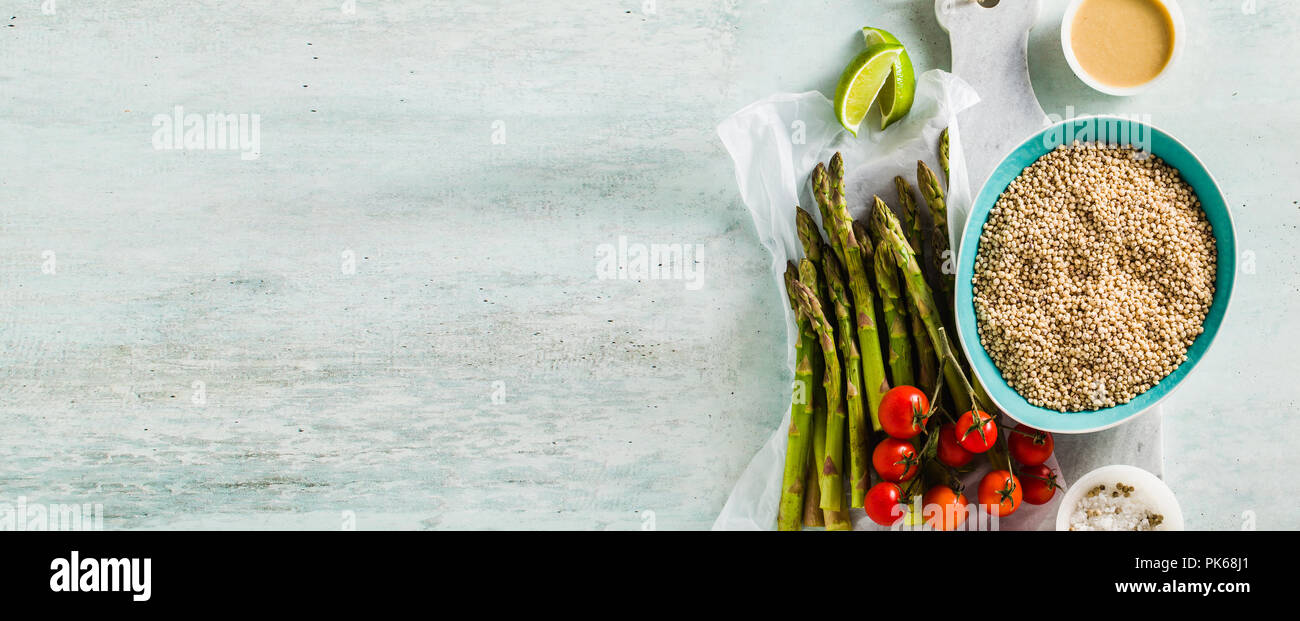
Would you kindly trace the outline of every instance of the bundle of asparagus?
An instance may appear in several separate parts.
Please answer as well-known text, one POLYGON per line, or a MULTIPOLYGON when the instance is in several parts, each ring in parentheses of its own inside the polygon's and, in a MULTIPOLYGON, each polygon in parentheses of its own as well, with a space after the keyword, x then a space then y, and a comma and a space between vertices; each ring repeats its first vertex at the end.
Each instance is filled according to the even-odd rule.
MULTIPOLYGON (((805 258, 786 267, 785 284, 800 336, 796 345, 796 374, 778 524, 780 530, 798 530, 801 526, 826 526, 828 530, 849 530, 848 507, 861 507, 872 482, 870 451, 872 433, 881 432, 880 409, 882 396, 893 386, 916 386, 926 394, 938 394, 942 384, 957 414, 971 409, 973 399, 980 404, 989 403, 977 383, 968 383, 948 336, 951 332, 934 292, 939 290, 943 308, 950 308, 954 277, 951 269, 943 269, 949 247, 944 192, 933 172, 922 162, 918 162, 917 183, 929 209, 932 227, 926 227, 911 187, 903 177, 894 178, 903 220, 878 196, 870 207, 869 226, 852 219, 844 195, 844 164, 837 152, 826 167, 819 163, 812 173, 811 184, 827 235, 824 239, 811 213, 797 207, 796 223, 805 258), (934 288, 921 267, 927 229, 933 258, 934 288), (844 451, 848 450, 849 490, 844 490, 844 451)), ((940 161, 947 173, 947 130, 940 145, 940 161)), ((933 453, 933 439, 915 439, 918 449, 933 453)), ((952 473, 939 472, 945 482, 952 473)), ((924 487, 913 484, 916 495, 924 487)))

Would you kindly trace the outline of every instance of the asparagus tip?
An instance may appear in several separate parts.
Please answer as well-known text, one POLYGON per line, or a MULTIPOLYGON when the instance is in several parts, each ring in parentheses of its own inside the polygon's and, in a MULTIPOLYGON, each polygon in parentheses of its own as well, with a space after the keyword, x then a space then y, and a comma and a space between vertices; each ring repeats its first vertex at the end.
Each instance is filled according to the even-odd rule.
POLYGON ((796 215, 797 233, 803 246, 806 256, 818 264, 822 261, 821 252, 822 239, 815 222, 810 214, 801 207, 796 206, 796 215))
POLYGON ((923 186, 933 183, 936 179, 933 171, 922 160, 918 160, 917 175, 918 173, 918 182, 923 186))

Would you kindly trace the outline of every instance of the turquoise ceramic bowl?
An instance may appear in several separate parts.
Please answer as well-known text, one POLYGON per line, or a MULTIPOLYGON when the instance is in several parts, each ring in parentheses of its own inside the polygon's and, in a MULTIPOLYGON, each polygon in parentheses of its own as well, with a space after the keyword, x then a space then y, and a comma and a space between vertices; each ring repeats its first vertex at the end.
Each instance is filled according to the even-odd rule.
POLYGON ((1016 420, 1039 429, 1062 433, 1086 433, 1118 425, 1153 407, 1180 385, 1209 348, 1224 320, 1235 281, 1236 234, 1227 203, 1218 185, 1201 161, 1182 143, 1163 131, 1135 120, 1116 117, 1082 117, 1056 123, 1033 135, 1004 157, 984 184, 975 200, 965 228, 958 260, 957 287, 955 294, 956 314, 960 342, 978 377, 997 406, 1016 420), (1217 239, 1217 262, 1215 295, 1201 334, 1187 352, 1187 360, 1153 387, 1125 404, 1093 411, 1065 413, 1032 405, 1006 383, 981 343, 977 333, 971 281, 981 232, 991 208, 1008 185, 1025 168, 1060 144, 1076 141, 1098 140, 1144 147, 1176 169, 1197 194, 1217 239))

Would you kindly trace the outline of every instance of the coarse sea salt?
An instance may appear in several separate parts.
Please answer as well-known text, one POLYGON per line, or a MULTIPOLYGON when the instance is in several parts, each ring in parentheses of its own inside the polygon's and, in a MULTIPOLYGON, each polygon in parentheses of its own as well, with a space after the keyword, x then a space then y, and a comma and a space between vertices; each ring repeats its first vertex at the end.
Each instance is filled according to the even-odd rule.
POLYGON ((1163 516, 1152 511, 1146 503, 1140 501, 1133 493, 1136 489, 1121 482, 1111 486, 1099 485, 1090 490, 1079 502, 1070 515, 1070 531, 1144 531, 1153 530, 1163 522, 1163 516))

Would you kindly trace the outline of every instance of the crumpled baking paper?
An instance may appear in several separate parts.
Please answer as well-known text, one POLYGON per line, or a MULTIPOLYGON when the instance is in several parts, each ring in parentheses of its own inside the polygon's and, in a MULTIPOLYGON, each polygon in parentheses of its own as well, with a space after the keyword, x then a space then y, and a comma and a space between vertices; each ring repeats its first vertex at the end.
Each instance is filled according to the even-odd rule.
MULTIPOLYGON (((785 298, 783 276, 786 262, 803 256, 795 224, 795 206, 802 205, 820 222, 820 214, 812 197, 808 176, 818 162, 827 162, 837 150, 845 160, 845 196, 854 218, 868 214, 873 194, 897 207, 897 195, 892 178, 900 174, 915 187, 916 160, 923 160, 942 177, 937 155, 940 132, 949 128, 950 179, 947 197, 949 239, 959 240, 972 200, 957 124, 957 114, 980 100, 972 87, 954 75, 934 69, 919 76, 915 103, 907 116, 884 132, 868 126, 879 119, 867 118, 856 138, 839 126, 831 102, 819 92, 774 95, 743 108, 720 124, 717 132, 734 161, 741 198, 751 212, 760 241, 771 252, 773 279, 785 298)), ((744 471, 713 526, 714 530, 768 530, 775 529, 790 412, 788 408, 781 423, 744 471)), ((1024 503, 1016 513, 1000 520, 997 528, 1008 530, 1053 529, 1061 492, 1050 503, 1038 507, 1024 503)), ((787 366, 793 379, 796 332, 793 312, 784 304, 787 322, 787 366)), ((984 466, 964 476, 967 499, 974 502, 979 479, 989 470, 985 459, 976 460, 984 466)), ((867 518, 861 509, 851 510, 855 530, 883 529, 867 518)), ((1060 472, 1054 455, 1047 464, 1060 472)), ((917 192, 918 205, 924 210, 924 202, 917 192)), ((959 241, 952 248, 955 257, 959 241)))

